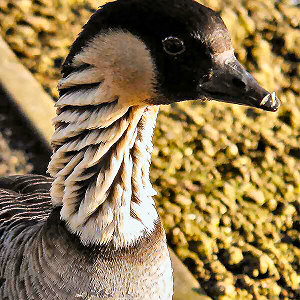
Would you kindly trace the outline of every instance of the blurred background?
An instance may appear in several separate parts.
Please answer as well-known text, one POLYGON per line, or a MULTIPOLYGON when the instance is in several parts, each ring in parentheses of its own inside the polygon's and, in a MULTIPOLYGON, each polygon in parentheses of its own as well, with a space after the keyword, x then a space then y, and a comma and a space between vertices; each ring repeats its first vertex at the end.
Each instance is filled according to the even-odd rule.
MULTIPOLYGON (((253 74, 262 86, 271 92, 275 91, 282 103, 278 113, 273 113, 219 103, 209 102, 205 103, 187 102, 161 107, 155 131, 151 178, 158 195, 156 200, 166 231, 169 244, 198 280, 209 296, 217 300, 242 299, 300 299, 300 90, 300 0, 277 1, 273 0, 210 0, 200 2, 218 11, 230 31, 236 54, 241 63, 253 74)), ((93 11, 105 1, 85 0, 1 0, 0 5, 0 33, 18 57, 54 99, 58 96, 56 87, 60 74, 60 67, 68 53, 68 49, 93 11)), ((14 108, 4 101, 0 89, 0 175, 34 173, 45 173, 50 156, 14 112, 14 108)))

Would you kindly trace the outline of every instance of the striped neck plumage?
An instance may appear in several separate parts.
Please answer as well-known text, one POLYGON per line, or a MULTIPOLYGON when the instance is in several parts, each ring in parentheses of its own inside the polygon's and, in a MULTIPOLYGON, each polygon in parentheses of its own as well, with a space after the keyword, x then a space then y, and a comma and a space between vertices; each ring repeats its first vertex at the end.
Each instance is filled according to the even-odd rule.
MULTIPOLYGON (((114 86, 113 82, 105 72, 105 66, 100 68, 94 64, 90 45, 74 58, 73 63, 76 69, 60 81, 59 85, 61 96, 57 103, 57 116, 54 120, 55 130, 52 140, 52 144, 54 151, 48 169, 54 180, 51 190, 51 197, 54 206, 62 206, 61 217, 66 223, 70 231, 78 235, 83 245, 94 244, 102 245, 112 242, 115 247, 125 247, 131 245, 144 235, 151 234, 158 219, 157 214, 152 197, 155 193, 149 179, 149 171, 152 147, 152 136, 158 110, 158 106, 132 105, 129 100, 129 95, 114 86)), ((99 38, 92 46, 103 46, 99 38)))

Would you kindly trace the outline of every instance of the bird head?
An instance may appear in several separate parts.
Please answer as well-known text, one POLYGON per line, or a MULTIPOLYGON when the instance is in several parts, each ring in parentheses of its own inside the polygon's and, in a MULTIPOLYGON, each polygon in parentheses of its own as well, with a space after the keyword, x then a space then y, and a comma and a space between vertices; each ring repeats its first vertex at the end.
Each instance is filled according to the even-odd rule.
MULTIPOLYGON (((276 111, 281 103, 274 93, 270 93, 260 86, 257 82, 236 59, 228 30, 221 18, 216 12, 192 0, 119 0, 106 4, 94 14, 85 26, 77 39, 74 43, 63 67, 64 79, 84 68, 95 67, 99 70, 98 83, 107 81, 107 85, 105 89, 112 99, 118 98, 130 105, 145 104, 167 104, 187 100, 213 100, 255 107, 270 111, 276 111)), ((65 89, 62 84, 61 91, 62 95, 65 89)))

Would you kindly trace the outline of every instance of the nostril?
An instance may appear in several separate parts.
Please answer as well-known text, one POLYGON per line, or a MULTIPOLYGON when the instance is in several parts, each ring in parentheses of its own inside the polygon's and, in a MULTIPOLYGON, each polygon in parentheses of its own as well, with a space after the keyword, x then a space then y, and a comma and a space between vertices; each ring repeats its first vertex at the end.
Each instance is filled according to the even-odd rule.
POLYGON ((238 78, 234 77, 232 80, 233 85, 238 88, 245 89, 246 85, 244 81, 243 81, 238 78))

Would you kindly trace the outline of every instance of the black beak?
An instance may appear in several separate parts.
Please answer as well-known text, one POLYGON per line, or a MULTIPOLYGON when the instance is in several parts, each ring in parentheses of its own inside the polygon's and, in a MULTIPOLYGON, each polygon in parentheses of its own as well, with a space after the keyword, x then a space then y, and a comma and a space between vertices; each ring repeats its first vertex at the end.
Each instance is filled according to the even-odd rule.
POLYGON ((220 54, 214 61, 215 66, 210 75, 208 81, 204 82, 199 85, 199 93, 208 99, 248 106, 259 108, 269 111, 276 111, 280 105, 280 100, 276 97, 275 92, 271 94, 261 87, 257 82, 245 69, 237 60, 233 54, 225 55, 220 54))

